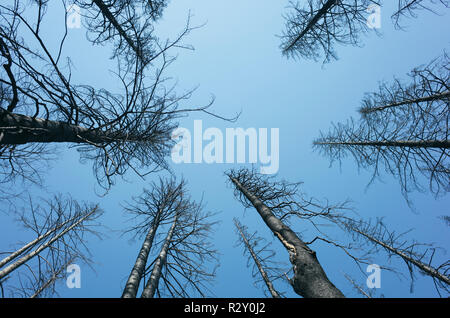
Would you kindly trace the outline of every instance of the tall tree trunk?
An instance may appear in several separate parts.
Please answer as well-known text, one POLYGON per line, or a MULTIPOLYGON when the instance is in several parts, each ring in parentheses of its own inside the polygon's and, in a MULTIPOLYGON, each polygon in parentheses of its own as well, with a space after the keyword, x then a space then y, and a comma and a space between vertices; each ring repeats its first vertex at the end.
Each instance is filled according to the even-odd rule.
POLYGON ((58 240, 74 228, 83 222, 89 217, 97 211, 98 207, 96 206, 94 209, 82 217, 72 225, 68 227, 44 244, 40 245, 38 248, 24 256, 17 261, 11 264, 2 270, 0 272, 0 279, 1 279, 15 270, 22 265, 41 253, 45 249, 58 240))
POLYGON ((337 0, 328 0, 318 12, 314 16, 308 23, 304 30, 285 48, 284 51, 285 52, 289 51, 312 27, 324 16, 331 7, 335 4, 337 0))
POLYGON ((280 298, 279 294, 275 289, 267 274, 261 264, 258 258, 253 249, 250 245, 245 235, 242 230, 237 221, 235 221, 235 226, 237 227, 246 247, 250 253, 267 287, 273 298, 280 298))
POLYGON ((159 280, 162 274, 162 269, 166 262, 167 258, 167 254, 174 232, 175 228, 177 224, 178 217, 178 213, 177 213, 171 226, 168 232, 163 245, 152 270, 150 277, 141 296, 143 298, 153 298, 159 283, 159 280))
POLYGON ((381 246, 392 253, 399 256, 404 260, 414 265, 424 272, 428 275, 433 277, 449 285, 450 285, 450 277, 443 274, 434 268, 420 261, 415 259, 403 252, 368 234, 352 226, 351 228, 352 230, 368 239, 370 241, 376 244, 381 246))
POLYGON ((268 227, 281 242, 288 251, 290 255, 290 261, 293 266, 294 275, 291 281, 294 291, 298 294, 306 298, 341 298, 345 297, 340 290, 335 287, 328 279, 316 256, 315 251, 311 250, 294 232, 272 213, 272 211, 258 198, 247 190, 236 178, 230 177, 231 181, 234 183, 238 190, 242 192, 245 196, 252 204, 268 227))
POLYGON ((14 252, 0 261, 0 268, 4 266, 11 261, 40 242, 40 241, 44 240, 52 234, 54 233, 63 227, 70 222, 76 219, 76 217, 74 217, 64 222, 50 230, 45 233, 45 234, 41 235, 34 240, 28 243, 18 250, 14 252))
POLYGON ((76 125, 63 122, 50 120, 12 113, 0 108, 0 144, 23 144, 36 142, 43 143, 59 142, 82 143, 89 143, 100 144, 117 140, 122 140, 135 141, 136 137, 124 135, 120 132, 105 132, 98 130, 90 129, 76 125))
POLYGON ((446 90, 446 92, 425 97, 413 99, 408 99, 395 103, 393 103, 381 106, 373 107, 368 107, 362 108, 360 109, 360 113, 365 114, 367 114, 375 112, 382 111, 386 109, 392 108, 405 105, 431 101, 439 100, 450 97, 450 92, 446 90))
POLYGON ((71 260, 64 265, 59 268, 56 272, 54 272, 52 276, 42 285, 29 297, 32 298, 36 298, 46 289, 54 282, 58 279, 58 275, 60 275, 67 267, 71 262, 71 260))
POLYGON ((137 294, 140 282, 145 271, 145 267, 147 263, 147 261, 153 242, 158 225, 158 221, 156 221, 150 228, 147 234, 139 253, 134 266, 132 270, 128 279, 121 298, 135 298, 137 294))
POLYGON ((339 145, 362 146, 366 146, 389 147, 398 147, 421 148, 439 148, 450 149, 450 140, 416 140, 418 141, 412 140, 413 141, 407 140, 395 140, 393 141, 359 141, 337 142, 314 142, 315 145, 339 145))

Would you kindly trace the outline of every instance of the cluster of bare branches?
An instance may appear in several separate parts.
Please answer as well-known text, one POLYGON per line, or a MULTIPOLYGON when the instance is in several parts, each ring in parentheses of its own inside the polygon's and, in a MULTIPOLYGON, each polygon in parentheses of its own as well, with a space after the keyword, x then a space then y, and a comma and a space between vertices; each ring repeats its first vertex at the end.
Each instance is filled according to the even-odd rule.
POLYGON ((279 298, 283 297, 283 293, 279 291, 274 287, 274 283, 278 280, 285 278, 285 272, 280 263, 273 260, 275 256, 275 252, 271 246, 272 242, 268 242, 262 237, 257 235, 257 231, 249 235, 247 226, 243 225, 236 219, 233 220, 236 228, 236 232, 238 236, 238 243, 244 247, 244 255, 248 255, 247 267, 252 267, 252 276, 255 281, 255 286, 265 285, 264 291, 265 295, 275 298, 279 298))
POLYGON ((204 297, 210 292, 208 286, 215 277, 215 263, 217 259, 217 254, 210 240, 210 235, 215 222, 211 221, 212 213, 203 211, 203 204, 191 200, 186 190, 186 184, 184 180, 178 183, 173 179, 168 180, 160 179, 159 184, 153 183, 152 190, 144 190, 141 196, 134 198, 133 202, 126 205, 125 210, 135 216, 138 223, 127 231, 138 237, 145 236, 143 244, 126 284, 122 297, 127 298, 135 298, 142 280, 143 282, 142 298, 163 297, 189 297, 193 295, 204 297), (152 262, 148 261, 154 251, 155 257, 152 262))
POLYGON ((3 297, 19 296, 24 297, 49 297, 56 294, 55 282, 64 277, 67 266, 73 262, 82 263, 91 266, 90 255, 86 240, 91 235, 100 236, 96 230, 99 225, 95 221, 103 212, 97 205, 87 204, 81 204, 69 197, 56 196, 50 201, 46 201, 44 206, 34 204, 30 198, 28 206, 18 213, 20 216, 18 220, 23 227, 30 231, 37 237, 13 252, 2 252, 5 256, 0 262, 0 284, 3 297), (4 284, 6 285, 10 295, 5 294, 4 284), (15 284, 9 285, 8 280, 14 280, 15 284))
MULTIPOLYGON (((308 0, 306 5, 297 1, 290 1, 289 13, 285 15, 285 30, 281 37, 282 42, 281 47, 283 54, 289 57, 310 59, 317 60, 322 57, 324 64, 338 58, 335 49, 336 44, 357 46, 361 44, 360 37, 371 29, 377 33, 377 29, 369 26, 368 19, 371 12, 370 8, 374 6, 381 6, 383 1, 375 0, 308 0)), ((398 0, 398 8, 391 17, 396 26, 400 27, 400 18, 404 16, 415 17, 417 10, 424 9, 432 11, 437 2, 448 9, 450 1, 444 0, 398 0)))
POLYGON ((114 181, 114 176, 123 175, 129 168, 142 177, 155 170, 168 168, 165 160, 173 144, 171 133, 177 126, 176 119, 193 111, 207 111, 213 102, 201 107, 180 109, 180 103, 190 98, 194 89, 178 95, 175 91, 175 83, 165 76, 166 69, 175 59, 167 54, 170 49, 184 46, 183 39, 193 29, 188 20, 184 30, 173 40, 160 41, 154 34, 153 22, 158 19, 167 1, 75 1, 83 9, 84 19, 88 29, 88 37, 93 44, 114 43, 113 57, 117 62, 117 68, 114 73, 122 87, 120 93, 73 82, 71 61, 63 58, 63 48, 67 38, 67 25, 62 26, 65 31, 55 53, 46 43, 41 26, 44 22, 47 2, 39 1, 28 7, 23 1, 15 0, 12 5, 0 5, 0 54, 5 63, 0 72, 0 79, 2 96, 0 111, 0 153, 2 160, 2 174, 7 177, 20 176, 24 178, 37 172, 35 162, 49 144, 64 143, 77 147, 83 159, 92 161, 95 175, 102 186, 108 189, 114 181), (39 12, 34 21, 28 17, 30 8, 39 12), (143 11, 142 15, 137 12, 140 5, 143 11))
MULTIPOLYGON (((315 217, 322 216, 326 216, 335 211, 341 211, 347 209, 348 201, 336 204, 331 204, 328 202, 321 202, 313 197, 309 197, 301 191, 302 182, 289 182, 285 180, 276 180, 276 176, 258 174, 254 169, 241 168, 232 171, 233 176, 246 186, 247 190, 262 201, 272 212, 277 217, 286 222, 293 216, 299 218, 311 220, 315 217)), ((235 195, 246 208, 250 208, 254 206, 239 189, 235 189, 235 195)))
POLYGON ((360 33, 368 32, 367 19, 367 9, 370 4, 379 4, 378 1, 368 0, 357 1, 327 0, 308 0, 306 7, 297 2, 291 2, 291 12, 285 16, 286 22, 285 31, 281 38, 282 42, 281 48, 284 55, 291 57, 297 57, 316 60, 323 56, 325 63, 337 58, 334 47, 336 43, 355 45, 359 44, 359 39, 360 33))
POLYGON ((405 84, 398 80, 391 85, 381 83, 378 92, 367 94, 363 100, 360 110, 362 117, 360 121, 350 120, 345 123, 333 124, 333 128, 327 134, 321 133, 321 137, 314 141, 314 147, 332 161, 340 161, 350 154, 361 168, 373 169, 373 179, 379 176, 381 168, 399 180, 403 194, 408 200, 408 193, 414 190, 424 191, 420 177, 421 175, 428 179, 429 190, 436 195, 444 194, 450 190, 449 133, 450 100, 449 85, 450 74, 448 57, 446 54, 425 67, 417 68, 410 73, 411 83, 405 84))
MULTIPOLYGON (((304 297, 311 297, 309 288, 313 289, 316 297, 338 297, 343 295, 338 293, 331 293, 335 288, 328 280, 316 256, 316 252, 309 248, 313 243, 322 242, 339 249, 348 257, 353 260, 361 272, 366 275, 361 265, 368 265, 373 263, 373 257, 381 251, 385 251, 389 259, 396 256, 405 262, 411 275, 411 286, 413 286, 416 270, 425 275, 432 277, 437 290, 441 296, 441 291, 448 293, 450 281, 448 273, 449 269, 449 261, 437 266, 432 265, 435 254, 439 248, 434 246, 404 239, 405 233, 398 234, 389 230, 380 218, 374 224, 349 215, 347 204, 321 209, 329 212, 319 213, 313 216, 307 211, 307 219, 300 214, 292 214, 288 203, 275 214, 270 207, 271 196, 263 194, 270 192, 271 185, 280 203, 283 198, 283 192, 279 184, 287 185, 285 181, 280 182, 274 181, 270 178, 247 169, 242 169, 229 172, 228 176, 236 188, 235 195, 245 206, 255 208, 267 226, 280 241, 289 253, 294 276, 289 280, 295 292, 304 297), (318 235, 308 242, 283 221, 283 215, 293 215, 305 225, 304 220, 311 221, 318 235), (330 234, 322 229, 332 224, 350 235, 350 242, 345 242, 342 235, 330 234), (253 190, 268 199, 268 203, 253 194, 253 190), (315 279, 310 278, 311 273, 315 273, 315 279), (261 189, 257 188, 261 183, 261 189)), ((267 273, 273 271, 272 278, 278 279, 282 271, 278 268, 272 268, 265 257, 262 257, 256 248, 261 238, 248 234, 246 227, 235 221, 241 240, 255 265, 254 276, 257 270, 271 295, 276 298, 279 294, 273 287, 273 281, 267 273)), ((372 297, 372 293, 357 285, 345 272, 344 275, 356 289, 366 297, 372 297)), ((400 276, 400 271, 393 267, 385 265, 379 267, 400 276)), ((292 202, 292 191, 286 190, 285 195, 286 203, 292 202)), ((267 246, 261 246, 261 254, 268 253, 267 246)), ((273 253, 265 254, 269 259, 273 259, 273 253)))

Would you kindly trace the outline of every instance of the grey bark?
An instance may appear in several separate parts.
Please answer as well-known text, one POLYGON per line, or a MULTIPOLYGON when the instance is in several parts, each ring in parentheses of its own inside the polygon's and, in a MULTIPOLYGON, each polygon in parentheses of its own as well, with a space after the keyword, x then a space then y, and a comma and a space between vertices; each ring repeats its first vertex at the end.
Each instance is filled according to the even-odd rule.
POLYGON ((115 140, 123 140, 134 141, 133 136, 125 135, 119 132, 104 132, 100 130, 90 129, 76 125, 63 122, 50 120, 12 113, 0 108, 0 144, 23 144, 36 142, 43 143, 59 142, 82 143, 88 143, 101 144, 107 142, 111 142, 115 140))
POLYGON ((330 8, 335 4, 337 0, 328 0, 312 19, 310 20, 305 28, 283 51, 286 52, 290 50, 304 35, 319 21, 321 17, 325 15, 330 8))
POLYGON ((41 253, 42 251, 50 246, 74 228, 83 222, 98 210, 98 207, 95 207, 94 209, 82 217, 77 221, 73 224, 65 229, 57 235, 55 236, 44 244, 40 245, 38 248, 22 257, 17 261, 11 264, 2 270, 0 272, 0 279, 1 279, 15 270, 22 265, 41 253))
POLYGON ((450 92, 447 91, 442 93, 415 99, 409 99, 398 102, 376 107, 366 107, 361 109, 360 112, 364 114, 372 113, 373 112, 382 111, 386 109, 392 108, 405 105, 431 101, 442 100, 442 99, 450 97, 450 92))
POLYGON ((296 293, 306 298, 341 298, 345 297, 340 290, 335 287, 329 280, 325 273, 316 256, 315 251, 311 250, 294 232, 272 213, 272 211, 260 200, 246 189, 236 178, 230 177, 231 181, 234 183, 238 190, 242 192, 245 196, 252 204, 268 227, 281 242, 288 251, 290 255, 290 261, 293 266, 294 275, 291 281, 291 285, 296 293))
POLYGON ((415 259, 399 250, 372 236, 362 231, 357 228, 352 227, 352 230, 368 239, 370 241, 381 246, 392 253, 397 255, 406 261, 414 265, 424 272, 428 275, 437 279, 449 285, 450 285, 450 277, 443 274, 434 268, 420 261, 415 259))
POLYGON ((141 296, 143 298, 153 298, 159 283, 159 280, 162 274, 162 269, 166 262, 167 258, 167 254, 177 223, 178 218, 178 214, 176 214, 175 218, 168 232, 163 245, 158 256, 153 268, 149 279, 141 296))
POLYGON ((368 146, 391 147, 398 147, 421 148, 439 148, 450 149, 450 140, 397 140, 395 141, 361 141, 339 142, 314 142, 315 145, 341 145, 364 146, 368 146))
POLYGON ((235 225, 239 231, 240 234, 248 251, 249 251, 263 279, 269 291, 273 298, 280 298, 279 294, 275 289, 267 274, 261 264, 258 258, 253 249, 250 245, 245 235, 242 230, 237 221, 235 221, 235 225))
POLYGON ((135 298, 137 294, 140 282, 145 271, 145 268, 150 251, 152 246, 156 231, 157 227, 157 223, 155 223, 149 230, 144 241, 137 258, 134 266, 132 270, 128 279, 121 298, 135 298))
POLYGON ((48 231, 45 234, 41 235, 34 240, 28 243, 18 250, 14 252, 0 261, 0 268, 4 266, 11 261, 40 242, 40 241, 44 240, 52 234, 54 233, 63 227, 70 222, 76 219, 74 218, 67 220, 59 225, 48 231))

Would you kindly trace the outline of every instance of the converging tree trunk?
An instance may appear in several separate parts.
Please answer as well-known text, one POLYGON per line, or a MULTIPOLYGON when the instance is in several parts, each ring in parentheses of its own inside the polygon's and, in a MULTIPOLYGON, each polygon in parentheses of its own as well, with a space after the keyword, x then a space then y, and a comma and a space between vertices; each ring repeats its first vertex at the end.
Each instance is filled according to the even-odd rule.
POLYGON ((22 265, 26 263, 39 254, 44 250, 50 247, 54 243, 59 240, 65 235, 81 224, 86 220, 97 212, 98 207, 96 207, 86 214, 82 216, 75 222, 71 225, 53 237, 48 241, 41 245, 37 248, 31 252, 22 257, 18 260, 0 271, 0 280, 18 268, 22 265))

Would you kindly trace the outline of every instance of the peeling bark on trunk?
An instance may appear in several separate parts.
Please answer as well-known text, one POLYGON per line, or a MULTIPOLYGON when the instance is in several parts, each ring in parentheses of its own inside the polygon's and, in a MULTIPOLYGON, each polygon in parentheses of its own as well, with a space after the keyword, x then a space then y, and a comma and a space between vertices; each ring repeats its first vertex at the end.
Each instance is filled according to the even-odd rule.
POLYGON ((167 254, 177 223, 178 218, 178 214, 177 214, 168 232, 163 245, 156 261, 152 270, 150 278, 147 283, 143 292, 141 296, 143 298, 153 298, 159 283, 159 280, 162 274, 162 270, 167 260, 167 254))
POLYGON ((283 245, 288 250, 290 257, 290 261, 293 266, 294 275, 291 281, 291 285, 296 293, 306 298, 341 298, 345 297, 340 290, 335 287, 329 280, 316 257, 316 253, 307 246, 293 231, 274 215, 270 209, 260 200, 246 189, 237 179, 230 177, 231 181, 234 183, 238 190, 242 192, 245 196, 252 204, 258 212, 263 220, 272 232, 276 235, 283 245))

